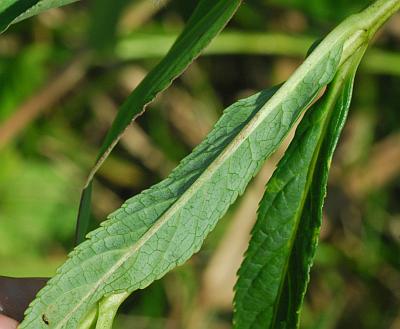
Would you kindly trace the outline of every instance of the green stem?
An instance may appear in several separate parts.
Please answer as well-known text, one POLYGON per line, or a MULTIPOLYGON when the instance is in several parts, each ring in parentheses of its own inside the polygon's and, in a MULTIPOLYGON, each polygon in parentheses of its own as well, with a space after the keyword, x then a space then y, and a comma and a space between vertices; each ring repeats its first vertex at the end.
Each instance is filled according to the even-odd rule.
MULTIPOLYGON (((353 54, 357 52, 360 48, 369 43, 376 32, 394 13, 400 9, 400 0, 378 0, 358 14, 353 15, 344 21, 327 36, 318 48, 327 50, 331 48, 331 43, 344 42, 343 51, 340 65, 347 61, 353 54)), ((237 42, 241 36, 237 34, 226 34, 224 40, 222 35, 219 40, 220 44, 215 43, 210 46, 208 51, 211 53, 221 53, 221 46, 226 53, 228 46, 232 47, 232 43, 242 45, 233 49, 233 51, 242 52, 252 51, 256 53, 268 51, 272 53, 279 51, 256 46, 246 48, 242 42, 237 42)), ((274 42, 264 42, 263 44, 272 44, 278 48, 283 45, 287 47, 287 38, 284 37, 279 39, 278 35, 274 35, 274 42)), ((117 52, 122 58, 124 53, 137 53, 137 49, 133 52, 129 50, 129 43, 118 44, 117 52)), ((296 46, 285 50, 297 53, 302 46, 301 42, 296 42, 296 46)), ((160 49, 154 46, 150 49, 160 49)), ((256 41, 251 44, 257 45, 256 41)), ((134 47, 139 49, 144 47, 134 47)), ((256 39, 260 39, 259 35, 256 39)), ((165 39, 161 40, 165 42, 165 39)))
POLYGON ((358 14, 352 15, 341 24, 339 25, 338 30, 343 32, 342 36, 346 35, 347 40, 344 47, 341 63, 343 63, 357 51, 361 47, 369 43, 379 28, 395 13, 400 9, 400 0, 377 0, 377 1, 358 14))
POLYGON ((119 307, 123 302, 130 294, 126 292, 122 292, 124 293, 114 294, 109 296, 100 301, 99 306, 98 318, 97 320, 96 329, 112 329, 112 326, 114 319, 119 307))
POLYGON ((378 0, 371 5, 362 12, 360 14, 360 22, 369 32, 371 38, 381 26, 395 13, 400 9, 400 0, 378 0))

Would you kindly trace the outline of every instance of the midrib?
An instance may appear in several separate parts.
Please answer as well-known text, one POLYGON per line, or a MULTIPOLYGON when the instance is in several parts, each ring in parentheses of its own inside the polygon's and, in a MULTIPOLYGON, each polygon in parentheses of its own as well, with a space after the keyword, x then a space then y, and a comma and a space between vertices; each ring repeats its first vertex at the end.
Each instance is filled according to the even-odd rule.
MULTIPOLYGON (((157 232, 176 214, 191 198, 196 192, 210 181, 210 179, 217 171, 234 153, 239 148, 243 141, 247 139, 268 116, 284 102, 285 96, 290 95, 301 83, 305 75, 329 59, 329 54, 341 40, 339 39, 327 47, 323 47, 308 57, 308 58, 291 77, 266 103, 243 128, 238 134, 226 147, 217 158, 206 167, 203 172, 198 178, 176 201, 138 241, 130 248, 127 251, 97 282, 80 301, 64 318, 55 328, 62 328, 70 318, 99 288, 104 283, 157 232)), ((329 41, 327 37, 324 41, 329 41)), ((307 97, 313 97, 313 94, 307 97)))

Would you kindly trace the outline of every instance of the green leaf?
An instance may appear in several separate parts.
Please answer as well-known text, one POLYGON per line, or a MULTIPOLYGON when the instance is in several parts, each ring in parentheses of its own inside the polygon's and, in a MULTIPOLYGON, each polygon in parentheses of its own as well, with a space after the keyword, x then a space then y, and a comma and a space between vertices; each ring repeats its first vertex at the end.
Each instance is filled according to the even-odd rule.
POLYGON ((24 322, 20 325, 20 329, 61 328, 75 329, 97 303, 108 304, 106 300, 117 294, 129 293, 147 286, 173 268, 183 263, 194 253, 198 251, 205 238, 228 208, 242 192, 268 156, 276 149, 301 113, 312 101, 321 88, 331 81, 340 62, 343 46, 343 40, 333 35, 324 41, 281 88, 263 92, 236 103, 227 109, 210 134, 165 180, 129 200, 106 220, 100 228, 90 233, 87 240, 72 252, 68 261, 59 269, 58 273, 39 294, 28 310, 24 322))
POLYGON ((37 4, 33 6, 28 10, 23 13, 23 14, 19 16, 12 22, 13 24, 19 22, 23 20, 39 14, 50 9, 61 7, 81 0, 40 0, 42 1, 37 1, 37 4))
POLYGON ((58 7, 63 6, 77 1, 79 0, 6 0, 0 4, 0 32, 4 32, 8 27, 9 25, 20 21, 27 18, 38 14, 49 9, 58 7))
POLYGON ((33 6, 37 4, 40 0, 16 0, 12 1, 6 1, 5 5, 2 5, 2 10, 0 13, 0 32, 3 32, 14 20, 33 6))
POLYGON ((143 113, 147 104, 151 102, 156 96, 159 93, 168 87, 187 67, 202 51, 221 30, 230 19, 240 5, 241 0, 202 0, 188 21, 184 30, 175 42, 167 54, 161 61, 144 79, 136 88, 127 99, 121 107, 101 146, 97 160, 90 174, 82 195, 76 233, 76 240, 78 243, 83 241, 88 230, 90 218, 90 198, 86 195, 90 193, 93 176, 118 142, 126 127, 134 120, 143 113))
POLYGON ((333 153, 345 121, 350 103, 355 72, 365 48, 365 46, 340 67, 334 80, 327 88, 326 94, 307 112, 299 126, 293 140, 268 184, 259 208, 257 221, 253 229, 250 244, 243 263, 239 271, 239 278, 236 286, 234 322, 235 328, 246 329, 298 328, 300 311, 309 278, 309 274, 318 240, 329 169, 333 153))

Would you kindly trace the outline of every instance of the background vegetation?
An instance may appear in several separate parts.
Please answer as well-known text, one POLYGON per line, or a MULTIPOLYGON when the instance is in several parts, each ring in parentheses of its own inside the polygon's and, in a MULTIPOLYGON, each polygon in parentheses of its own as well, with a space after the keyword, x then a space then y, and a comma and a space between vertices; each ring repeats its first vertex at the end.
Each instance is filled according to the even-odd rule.
MULTIPOLYGON (((119 105, 149 70, 167 50, 195 6, 195 1, 116 0, 111 7, 108 0, 81 1, 61 9, 52 10, 11 27, 0 39, 0 267, 2 275, 25 276, 52 276, 73 246, 74 227, 80 191, 105 133, 119 105)), ((303 314, 302 328, 400 328, 400 117, 398 97, 400 90, 400 14, 396 15, 383 29, 364 60, 356 81, 354 99, 348 123, 334 160, 321 239, 303 314)), ((158 181, 205 136, 224 108, 239 98, 284 81, 300 63, 313 40, 323 36, 343 18, 365 6, 369 1, 321 0, 250 0, 245 2, 225 31, 170 89, 161 95, 128 131, 98 174, 95 184, 93 208, 98 223, 124 200, 158 181)), ((282 152, 283 147, 253 181, 244 197, 232 208, 209 237, 201 251, 186 264, 127 300, 117 320, 116 328, 130 328, 132 323, 138 328, 230 328, 232 287, 265 184, 282 152)))

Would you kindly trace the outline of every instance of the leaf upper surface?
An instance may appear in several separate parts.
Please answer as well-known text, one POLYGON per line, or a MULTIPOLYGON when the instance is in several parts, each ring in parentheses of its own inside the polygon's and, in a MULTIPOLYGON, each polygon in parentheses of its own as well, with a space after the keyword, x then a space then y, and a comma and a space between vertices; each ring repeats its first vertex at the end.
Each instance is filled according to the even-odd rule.
POLYGON ((252 237, 243 263, 239 271, 239 277, 236 287, 234 320, 235 328, 246 329, 290 329, 298 327, 300 310, 309 277, 309 273, 318 239, 329 168, 333 152, 345 121, 350 102, 355 71, 361 57, 355 56, 339 70, 335 79, 328 87, 328 91, 305 115, 297 130, 296 134, 285 155, 282 159, 267 186, 259 208, 257 222, 252 232, 252 237))
POLYGON ((20 329, 35 328, 77 328, 79 322, 104 296, 144 288, 174 267, 184 262, 194 253, 198 251, 204 239, 227 209, 243 191, 266 158, 276 149, 301 113, 310 103, 321 88, 331 81, 340 60, 343 44, 339 41, 323 49, 315 56, 310 56, 290 79, 277 91, 266 91, 236 103, 227 109, 210 134, 165 180, 129 200, 96 230, 88 235, 88 239, 72 252, 68 261, 59 269, 58 273, 39 294, 28 310, 24 322, 20 325, 20 329), (49 325, 42 321, 44 316, 49 325))

